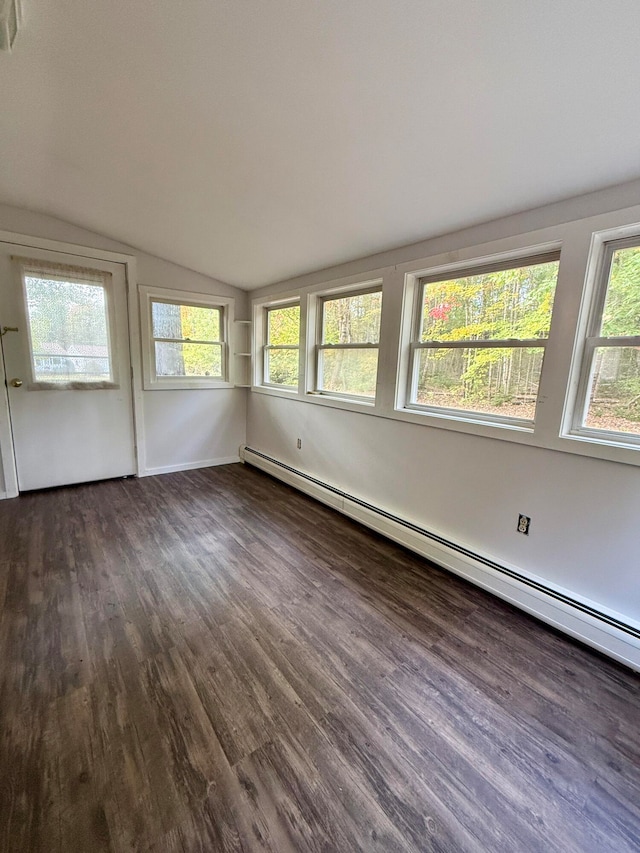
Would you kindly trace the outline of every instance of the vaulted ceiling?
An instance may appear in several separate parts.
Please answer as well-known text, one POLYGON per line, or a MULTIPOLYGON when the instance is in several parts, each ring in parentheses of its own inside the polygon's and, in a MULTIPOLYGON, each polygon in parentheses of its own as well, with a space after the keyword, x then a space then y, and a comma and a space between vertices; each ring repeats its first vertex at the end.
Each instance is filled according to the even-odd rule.
POLYGON ((640 176, 640 112, 638 108, 640 3, 628 0, 336 0, 23 0, 26 21, 11 54, 0 53, 0 201, 56 216, 241 287, 254 288, 287 277, 640 176))

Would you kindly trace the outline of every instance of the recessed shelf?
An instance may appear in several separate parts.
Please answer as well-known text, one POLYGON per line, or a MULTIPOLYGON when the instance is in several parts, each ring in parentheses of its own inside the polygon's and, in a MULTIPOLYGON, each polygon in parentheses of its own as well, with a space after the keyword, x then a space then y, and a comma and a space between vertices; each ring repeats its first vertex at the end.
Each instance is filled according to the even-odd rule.
POLYGON ((234 376, 237 381, 233 385, 238 388, 251 388, 252 372, 251 334, 252 324, 252 320, 234 320, 234 334, 232 343, 233 355, 235 360, 234 369, 234 376))

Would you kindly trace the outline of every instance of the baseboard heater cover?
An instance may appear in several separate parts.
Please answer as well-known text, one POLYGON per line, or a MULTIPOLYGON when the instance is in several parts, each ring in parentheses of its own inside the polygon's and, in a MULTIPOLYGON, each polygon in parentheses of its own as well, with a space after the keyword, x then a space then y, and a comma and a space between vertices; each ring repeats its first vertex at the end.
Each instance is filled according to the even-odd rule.
POLYGON ((438 534, 351 495, 342 490, 251 447, 243 446, 239 454, 243 461, 259 468, 426 558, 432 562, 459 575, 558 629, 640 672, 640 625, 634 625, 615 613, 609 613, 560 589, 556 589, 524 573, 479 554, 438 534))

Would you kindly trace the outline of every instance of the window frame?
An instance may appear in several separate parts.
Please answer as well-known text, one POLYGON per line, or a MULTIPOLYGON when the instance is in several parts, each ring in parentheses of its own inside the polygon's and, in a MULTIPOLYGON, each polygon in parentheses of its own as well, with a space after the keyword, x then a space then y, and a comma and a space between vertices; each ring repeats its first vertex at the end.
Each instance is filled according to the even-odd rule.
POLYGON ((263 309, 263 337, 261 375, 261 385, 266 388, 278 390, 287 393, 297 393, 302 373, 300 361, 300 354, 303 348, 302 331, 302 309, 301 300, 298 298, 281 302, 264 304, 263 309), (286 309, 293 307, 298 307, 300 313, 299 320, 299 336, 297 345, 273 345, 269 343, 269 315, 271 311, 286 309), (286 385, 269 382, 268 353, 277 350, 296 350, 298 354, 298 377, 295 385, 286 385))
POLYGON ((362 283, 345 288, 339 288, 321 292, 315 295, 315 307, 316 315, 315 334, 313 344, 314 357, 313 388, 308 393, 327 399, 333 399, 366 405, 375 405, 377 393, 372 396, 326 390, 320 388, 320 381, 323 352, 353 349, 361 350, 374 349, 378 351, 378 357, 376 375, 376 387, 379 380, 380 344, 382 325, 382 307, 383 285, 382 281, 362 283), (324 305, 330 301, 365 295, 371 293, 381 293, 380 325, 377 343, 335 344, 323 344, 324 332, 324 305))
MULTIPOLYGON (((559 246, 549 247, 535 247, 523 252, 500 257, 471 259, 462 263, 414 273, 408 276, 413 284, 412 293, 408 301, 411 314, 404 404, 400 407, 402 411, 419 413, 462 422, 509 428, 533 433, 535 426, 535 415, 541 395, 542 375, 550 332, 544 338, 522 339, 513 338, 480 340, 470 339, 455 341, 421 341, 425 287, 433 283, 554 262, 558 263, 558 276, 561 250, 559 246), (419 362, 418 352, 423 349, 522 349, 527 347, 543 348, 542 363, 538 385, 533 419, 523 418, 475 410, 416 403, 419 362)), ((558 279, 551 310, 550 327, 554 309, 558 279)))
POLYGON ((588 414, 595 358, 595 349, 600 348, 618 348, 624 346, 640 346, 640 335, 607 337, 599 334, 601 322, 608 291, 612 260, 616 250, 640 246, 640 228, 636 227, 616 229, 610 232, 594 233, 590 256, 590 274, 587 278, 581 310, 581 320, 574 350, 574 363, 572 371, 574 392, 568 395, 569 401, 565 409, 563 437, 580 439, 602 445, 617 446, 633 449, 640 448, 640 423, 637 434, 586 426, 584 422, 588 414))
POLYGON ((302 403, 379 417, 416 426, 487 439, 640 467, 640 446, 618 440, 610 441, 602 434, 593 437, 571 434, 571 420, 581 357, 581 347, 593 286, 595 258, 602 241, 640 235, 640 204, 572 217, 540 226, 538 219, 518 221, 511 233, 470 235, 484 238, 467 240, 466 231, 461 238, 432 241, 395 254, 367 258, 358 265, 368 267, 353 273, 355 263, 266 287, 251 297, 255 353, 263 344, 262 312, 267 305, 301 300, 300 385, 298 391, 261 385, 261 358, 255 358, 252 393, 298 401, 302 403), (507 261, 512 267, 528 257, 561 252, 551 326, 549 330, 539 384, 535 423, 524 426, 479 418, 476 412, 466 416, 409 408, 406 404, 416 281, 437 272, 448 278, 463 269, 507 261), (346 293, 380 285, 384 294, 380 333, 378 375, 375 400, 314 393, 317 326, 317 303, 322 296, 346 293))
POLYGON ((184 390, 233 388, 232 373, 233 367, 229 349, 229 331, 232 327, 234 299, 230 298, 192 292, 153 287, 139 286, 143 375, 143 390, 184 390), (221 343, 222 377, 164 377, 156 375, 155 358, 155 340, 168 340, 154 337, 153 332, 152 307, 153 302, 203 308, 219 309, 221 341, 201 343, 221 343))
POLYGON ((29 258, 16 255, 13 257, 21 291, 21 305, 22 321, 27 332, 26 345, 24 355, 29 371, 28 389, 32 391, 45 390, 66 390, 70 384, 74 384, 76 390, 109 389, 120 389, 119 357, 117 343, 113 276, 110 271, 86 265, 60 264, 56 262, 29 258), (25 278, 28 274, 26 270, 37 268, 47 270, 51 279, 58 279, 63 282, 68 279, 77 279, 77 283, 101 287, 104 291, 108 357, 110 372, 110 380, 79 380, 71 379, 66 382, 49 381, 36 378, 35 360, 25 278), (83 272, 91 277, 103 279, 92 284, 87 280, 83 280, 83 272), (67 274, 66 269, 72 271, 67 274))

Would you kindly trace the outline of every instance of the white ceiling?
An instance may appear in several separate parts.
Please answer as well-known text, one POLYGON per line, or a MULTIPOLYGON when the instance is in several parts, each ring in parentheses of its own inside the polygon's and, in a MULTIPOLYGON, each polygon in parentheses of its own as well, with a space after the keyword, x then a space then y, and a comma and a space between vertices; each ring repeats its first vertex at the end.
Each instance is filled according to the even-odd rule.
POLYGON ((59 217, 235 285, 249 288, 640 176, 640 111, 638 107, 640 6, 635 0, 337 0, 23 0, 26 21, 12 54, 0 53, 0 200, 59 217))

